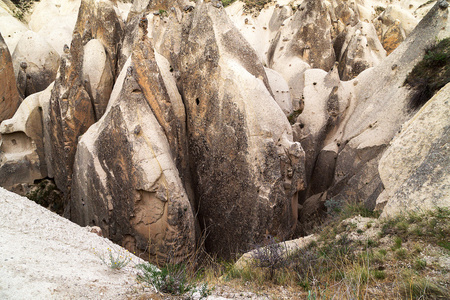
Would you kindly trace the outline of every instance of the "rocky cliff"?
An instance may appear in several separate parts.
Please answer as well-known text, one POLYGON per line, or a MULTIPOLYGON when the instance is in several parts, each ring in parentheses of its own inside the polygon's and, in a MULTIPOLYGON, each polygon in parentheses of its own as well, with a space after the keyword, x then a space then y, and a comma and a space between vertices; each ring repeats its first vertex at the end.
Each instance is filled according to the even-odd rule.
MULTIPOLYGON (((64 216, 79 224, 100 226, 107 238, 159 263, 186 261, 201 248, 225 258, 262 244, 268 235, 283 241, 308 232, 326 211, 326 204, 362 203, 369 209, 385 209, 384 215, 406 207, 421 207, 414 199, 427 199, 436 205, 449 206, 449 190, 437 178, 448 178, 445 122, 426 138, 420 128, 428 128, 436 119, 445 119, 449 97, 448 84, 420 111, 421 105, 411 105, 413 93, 406 79, 433 44, 450 36, 448 1, 406 1, 396 4, 386 1, 267 1, 257 6, 237 1, 224 8, 222 1, 158 1, 136 0, 132 3, 106 0, 40 0, 22 23, 13 18, 8 10, 0 6, 0 95, 0 186, 24 193, 44 178, 53 179, 65 199, 64 216), (405 147, 411 135, 415 137, 415 147, 405 147)), ((438 63, 445 79, 450 61, 448 52, 443 51, 438 63)))

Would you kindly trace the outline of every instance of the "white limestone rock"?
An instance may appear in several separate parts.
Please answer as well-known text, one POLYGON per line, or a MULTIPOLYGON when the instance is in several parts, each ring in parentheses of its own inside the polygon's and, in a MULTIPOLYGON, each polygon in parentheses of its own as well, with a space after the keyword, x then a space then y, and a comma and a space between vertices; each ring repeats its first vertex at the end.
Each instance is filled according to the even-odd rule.
POLYGON ((450 207, 450 86, 450 82, 438 92, 413 118, 403 125, 401 132, 395 137, 381 159, 378 167, 385 189, 377 200, 378 209, 383 209, 381 217, 393 216, 406 211, 418 211, 431 210, 437 207, 450 207))

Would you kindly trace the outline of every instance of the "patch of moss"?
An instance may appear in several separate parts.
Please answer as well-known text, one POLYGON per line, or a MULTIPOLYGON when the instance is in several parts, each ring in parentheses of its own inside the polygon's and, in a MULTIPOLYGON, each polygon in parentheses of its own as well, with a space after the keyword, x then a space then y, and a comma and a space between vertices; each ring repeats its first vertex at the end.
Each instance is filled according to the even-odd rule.
POLYGON ((222 3, 224 7, 228 6, 237 0, 222 0, 222 3))
POLYGON ((404 85, 410 87, 412 91, 410 102, 410 109, 415 110, 422 106, 438 91, 450 81, 450 38, 446 38, 438 43, 426 48, 423 60, 418 63, 407 77, 405 80, 404 85))
POLYGON ((298 116, 302 113, 302 109, 301 109, 293 111, 288 117, 287 116, 289 122, 291 125, 295 124, 296 121, 298 116))
POLYGON ((244 4, 245 2, 244 9, 244 10, 249 11, 261 11, 267 3, 269 3, 273 1, 271 0, 243 0, 244 4))

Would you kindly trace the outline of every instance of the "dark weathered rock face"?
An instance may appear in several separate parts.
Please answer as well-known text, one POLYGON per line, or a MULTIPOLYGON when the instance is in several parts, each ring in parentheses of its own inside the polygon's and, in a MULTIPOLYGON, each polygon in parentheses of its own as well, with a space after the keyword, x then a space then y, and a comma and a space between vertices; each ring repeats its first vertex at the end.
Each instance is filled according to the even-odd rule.
POLYGON ((296 225, 297 213, 297 192, 304 187, 304 153, 299 144, 292 142, 291 129, 281 110, 272 98, 264 69, 256 54, 232 25, 222 8, 214 3, 200 3, 192 14, 192 21, 185 27, 178 68, 181 74, 179 82, 186 108, 191 165, 196 189, 197 207, 201 224, 207 232, 206 249, 225 257, 261 243, 266 232, 283 239, 289 237, 296 225))
POLYGON ((0 35, 0 82, 2 83, 0 87, 0 123, 4 120, 8 119, 12 117, 19 106, 21 101, 16 85, 13 66, 11 56, 7 46, 1 34, 0 35))
POLYGON ((166 137, 166 129, 158 124, 158 118, 149 104, 149 97, 153 101, 164 100, 164 88, 151 46, 143 41, 137 48, 136 55, 125 65, 113 92, 110 105, 103 118, 89 129, 80 140, 76 156, 72 197, 70 204, 71 219, 79 224, 100 226, 105 235, 130 250, 139 253, 144 258, 161 263, 184 261, 195 252, 195 232, 193 211, 174 162, 170 145, 166 137), (149 54, 138 68, 133 62, 142 55, 141 50, 149 54), (142 72, 144 67, 150 67, 152 72, 142 72), (142 87, 139 83, 146 82, 142 87))
POLYGON ((122 36, 122 30, 118 19, 111 2, 103 1, 83 0, 80 6, 77 22, 75 27, 71 46, 61 58, 60 76, 56 79, 50 102, 50 117, 48 126, 50 133, 52 144, 50 156, 52 163, 52 172, 49 176, 54 177, 59 189, 69 198, 74 160, 78 139, 94 122, 100 118, 106 108, 113 81, 111 77, 115 76, 118 50, 122 36), (104 47, 107 56, 102 80, 98 80, 95 85, 90 80, 89 73, 89 68, 83 68, 83 62, 87 61, 85 54, 85 46, 93 39, 99 40, 104 47), (96 86, 99 91, 91 89, 96 86))

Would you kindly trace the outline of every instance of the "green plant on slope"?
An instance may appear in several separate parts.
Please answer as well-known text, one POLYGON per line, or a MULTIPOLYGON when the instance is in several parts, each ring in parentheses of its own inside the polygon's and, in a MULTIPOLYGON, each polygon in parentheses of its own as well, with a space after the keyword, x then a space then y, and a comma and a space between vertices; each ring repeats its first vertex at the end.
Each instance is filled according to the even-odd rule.
POLYGON ((237 0, 222 0, 222 3, 224 7, 228 6, 237 0))
POLYGON ((31 10, 32 6, 32 0, 16 0, 18 1, 13 1, 16 7, 17 7, 13 12, 15 17, 21 21, 23 21, 26 14, 31 10))
POLYGON ((136 265, 142 272, 137 275, 138 281, 149 284, 154 285, 157 290, 161 292, 170 294, 175 295, 182 295, 194 289, 194 285, 189 282, 188 278, 186 268, 184 264, 168 264, 160 269, 148 263, 136 265))
POLYGON ((125 254, 118 251, 114 254, 112 249, 108 248, 108 256, 106 257, 102 254, 95 252, 94 253, 100 258, 103 263, 113 270, 119 270, 123 268, 128 265, 131 260, 131 257, 125 254))
POLYGON ((437 44, 433 44, 425 50, 425 54, 422 60, 412 70, 405 80, 404 85, 405 85, 411 88, 412 92, 410 103, 410 108, 414 110, 419 108, 427 102, 437 91, 450 82, 450 38, 445 38, 437 44))

